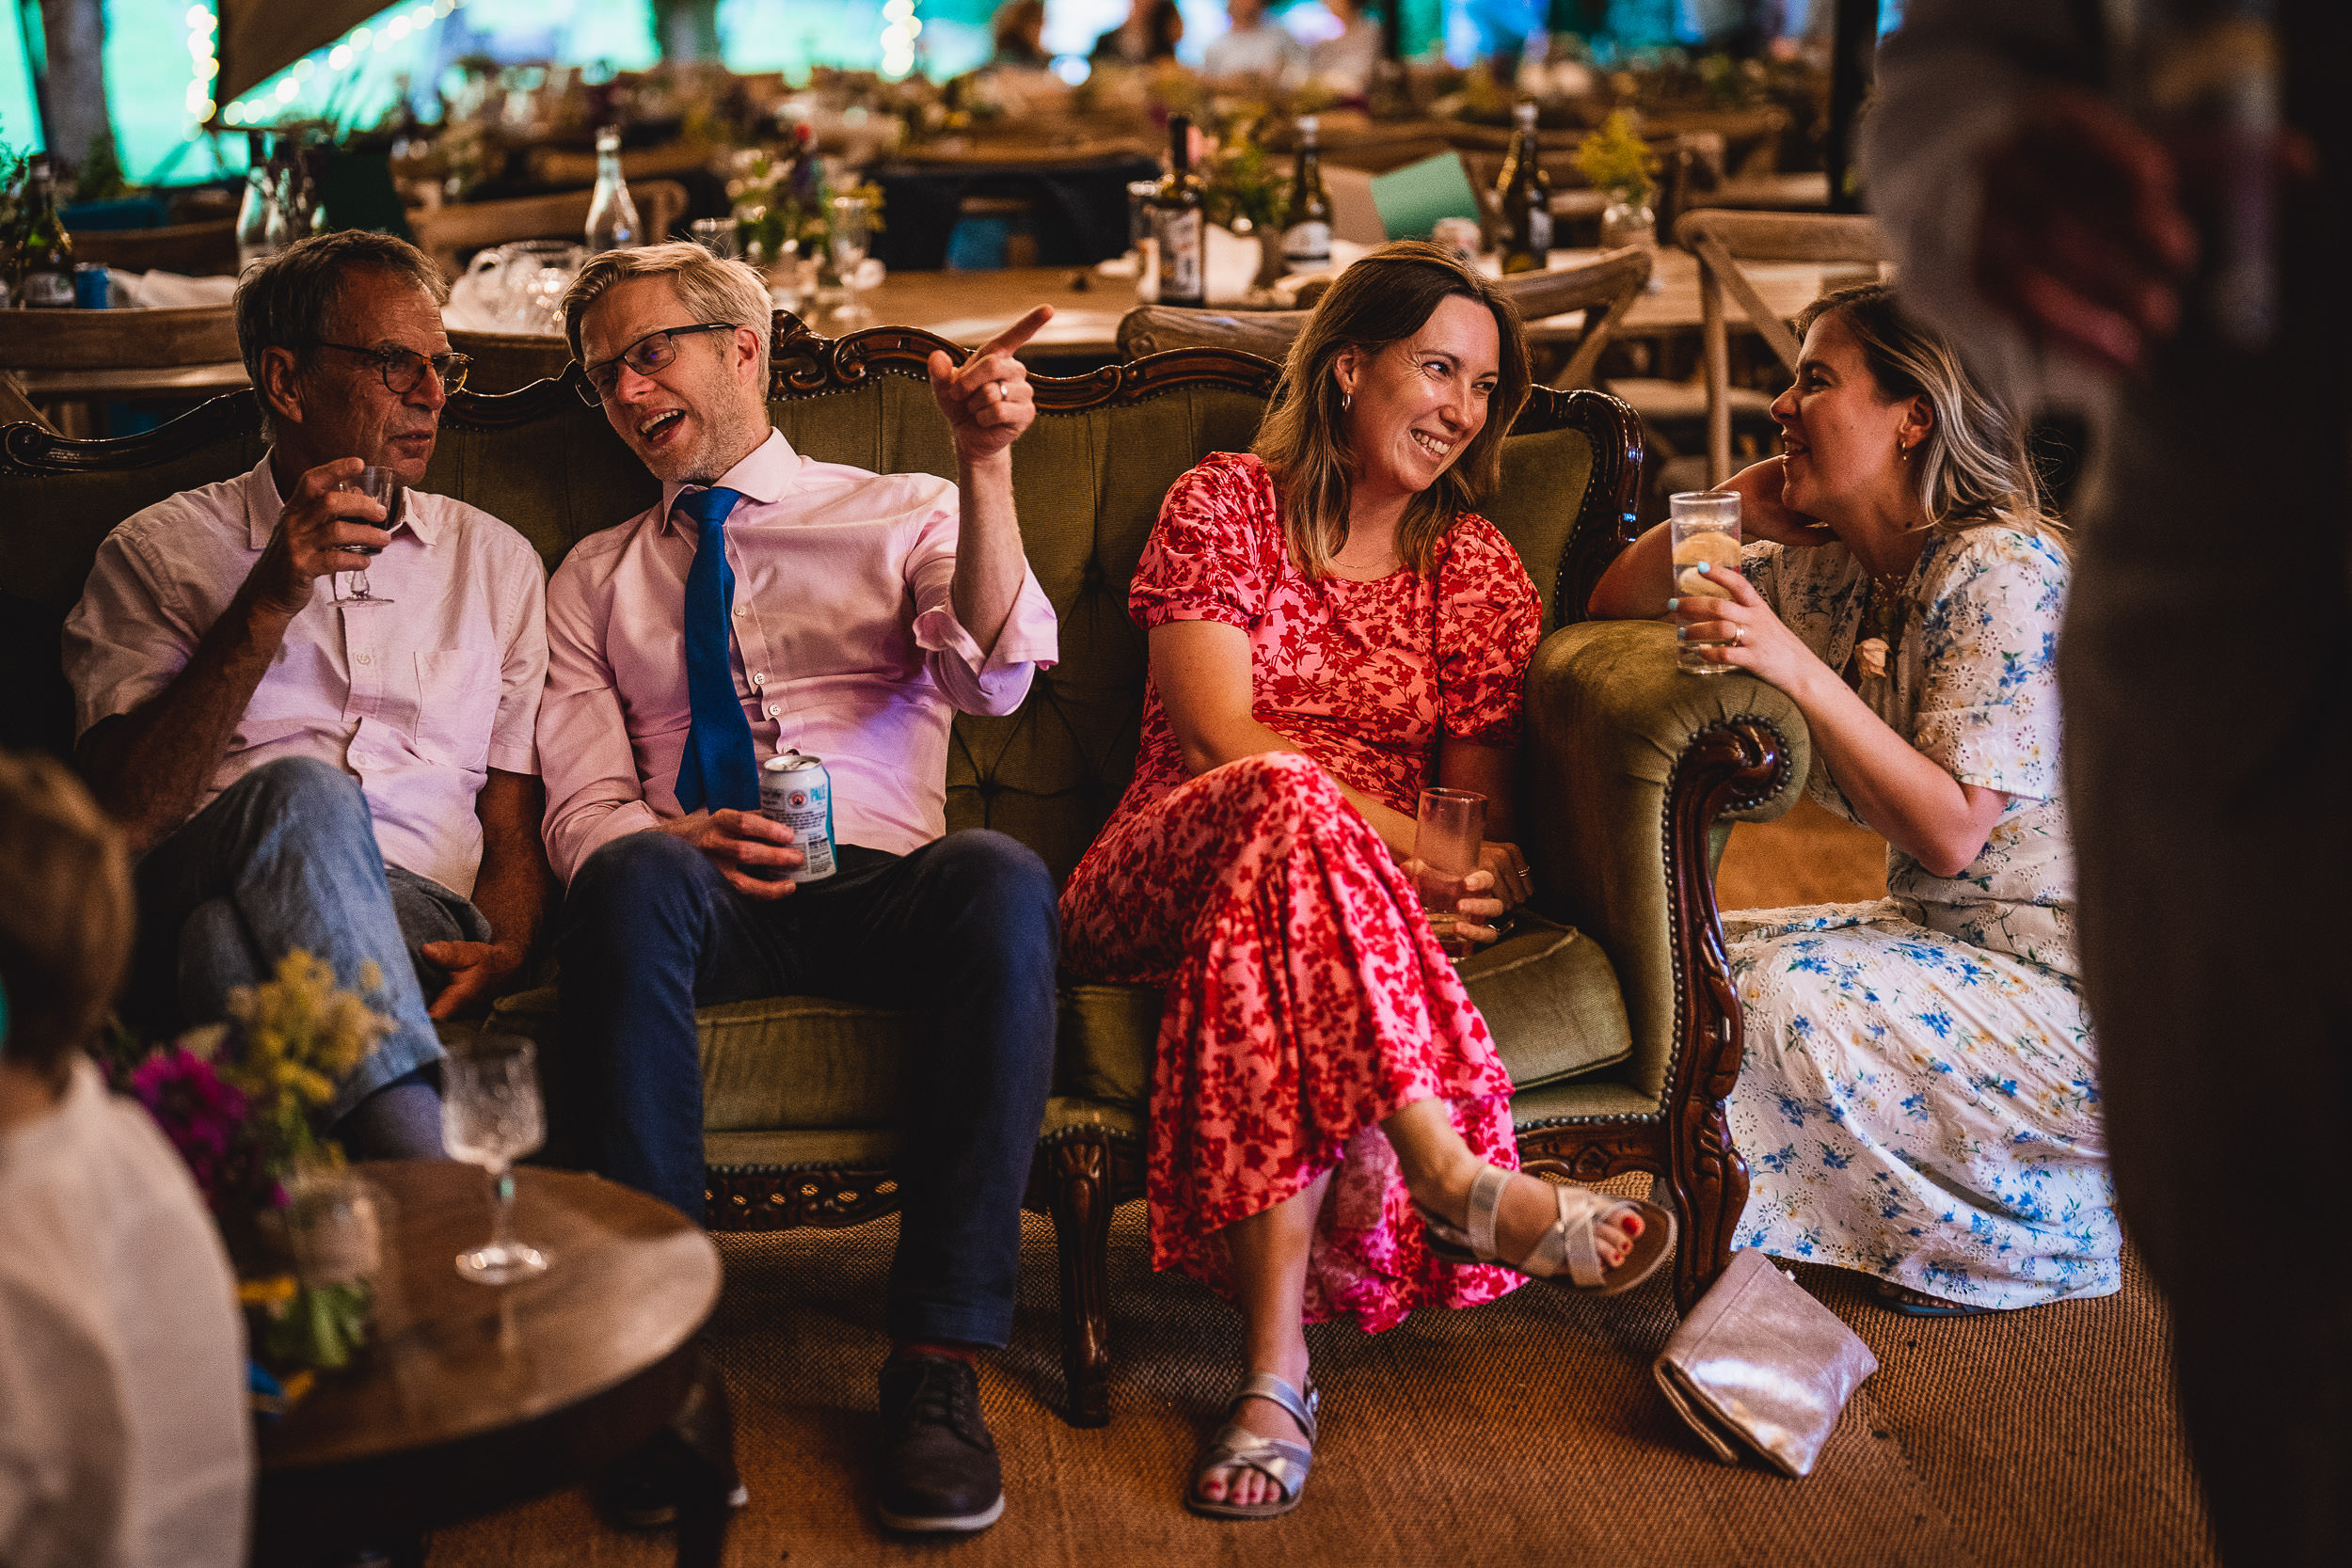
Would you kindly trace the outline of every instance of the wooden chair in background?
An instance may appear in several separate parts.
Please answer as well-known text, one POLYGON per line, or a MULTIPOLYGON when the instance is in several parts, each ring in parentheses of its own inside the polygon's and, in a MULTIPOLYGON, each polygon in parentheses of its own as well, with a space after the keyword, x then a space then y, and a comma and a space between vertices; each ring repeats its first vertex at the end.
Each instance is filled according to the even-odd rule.
POLYGON ((80 231, 72 235, 76 261, 101 263, 124 272, 145 272, 157 269, 191 276, 233 276, 239 268, 233 220, 221 220, 133 230, 80 231))
MULTIPOLYGON (((1578 310, 1587 313, 1583 330, 1564 370, 1548 384, 1565 391, 1595 386, 1595 370, 1612 334, 1639 297, 1652 272, 1655 255, 1646 247, 1629 245, 1574 266, 1505 277, 1501 284, 1526 324, 1578 310)), ((1120 322, 1117 343, 1124 360, 1175 348, 1208 347, 1244 351, 1280 362, 1311 311, 1220 311, 1146 305, 1131 309, 1120 322)), ((1311 307, 1328 284, 1301 288, 1298 298, 1311 307)))
POLYGON ((1726 292, 1785 367, 1794 374, 1801 347, 1787 320, 1771 310, 1739 264, 1743 261, 1854 264, 1858 279, 1878 277, 1888 251, 1877 222, 1867 215, 1772 214, 1704 209, 1686 213, 1676 228, 1677 241, 1698 259, 1708 423, 1708 483, 1719 486, 1730 473, 1732 394, 1729 378, 1729 332, 1724 311, 1726 292))
POLYGON ((17 390, 33 403, 52 408, 56 428, 70 436, 93 434, 92 405, 119 400, 199 398, 244 386, 247 381, 237 345, 231 305, 225 304, 180 309, 16 311, 0 341, 0 372, 9 372, 17 390))
MULTIPOLYGON (((452 204, 431 209, 410 209, 406 216, 417 243, 453 280, 463 273, 463 258, 484 247, 527 239, 577 238, 584 231, 593 191, 581 190, 495 201, 452 204)), ((631 193, 650 241, 668 239, 678 226, 688 206, 688 191, 676 182, 657 180, 631 186, 631 193)))
POLYGON ((512 392, 540 380, 560 378, 572 362, 567 342, 564 338, 535 334, 516 334, 454 329, 448 332, 453 351, 469 356, 473 362, 467 380, 467 389, 477 394, 512 392))

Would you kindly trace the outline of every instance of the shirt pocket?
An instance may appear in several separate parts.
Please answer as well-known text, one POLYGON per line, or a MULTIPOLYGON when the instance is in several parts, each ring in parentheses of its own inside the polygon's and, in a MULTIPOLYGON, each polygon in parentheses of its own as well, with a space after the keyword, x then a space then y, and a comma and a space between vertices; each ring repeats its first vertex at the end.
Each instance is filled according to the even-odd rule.
POLYGON ((415 653, 419 697, 414 740, 419 752, 429 759, 474 771, 485 770, 501 693, 501 673, 496 656, 487 649, 448 649, 415 653))

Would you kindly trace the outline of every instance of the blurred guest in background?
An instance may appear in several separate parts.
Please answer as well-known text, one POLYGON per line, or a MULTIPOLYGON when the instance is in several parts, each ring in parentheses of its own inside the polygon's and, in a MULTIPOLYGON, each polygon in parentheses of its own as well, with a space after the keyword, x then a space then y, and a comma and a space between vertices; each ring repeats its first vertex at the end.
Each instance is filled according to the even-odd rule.
POLYGON ((996 11, 992 23, 993 48, 989 66, 1043 70, 1051 60, 1041 41, 1047 12, 1042 0, 1010 0, 996 11))
POLYGON ((2352 1256, 2340 1243, 2344 1102, 2352 1087, 2352 700, 2341 647, 2352 611, 2352 297, 2343 279, 2352 213, 2352 7, 2309 0, 2252 6, 2155 0, 2058 6, 2037 0, 1914 0, 1883 53, 1863 150, 1867 186, 1901 264, 1907 295, 2014 386, 2085 400, 2094 423, 2075 582, 2060 649, 2069 793, 2080 855, 2083 971, 2103 1052, 2118 1185, 2130 1229, 2170 1304, 2184 1411, 2224 1554, 2233 1563, 2341 1563, 2352 1540, 2352 1256))
POLYGON ((405 240, 347 230, 299 243, 245 277, 235 302, 239 347, 266 416, 272 446, 249 473, 151 505, 109 532, 64 631, 65 669, 76 695, 79 765, 135 847, 142 932, 129 1003, 157 1022, 218 1020, 230 989, 265 979, 288 950, 308 949, 352 987, 371 961, 384 976, 370 1003, 395 1026, 338 1090, 334 1135, 357 1156, 436 1157, 440 1149, 435 1018, 485 1008, 524 964, 548 895, 533 730, 545 667, 543 564, 523 536, 485 512, 414 488, 424 477, 446 397, 465 377, 439 319, 447 290, 432 261, 405 240), (397 515, 353 487, 366 466, 390 470, 406 488, 397 515))
POLYGON ((1265 0, 1228 0, 1229 30, 1209 41, 1203 53, 1201 72, 1214 82, 1248 80, 1286 87, 1298 81, 1306 69, 1306 52, 1296 39, 1284 29, 1267 20, 1265 0))
POLYGON ((1125 21, 1100 36, 1090 57, 1094 64, 1147 65, 1174 58, 1176 46, 1185 33, 1182 13, 1176 0, 1133 0, 1125 21))
POLYGON ((1358 0, 1323 0, 1326 8, 1342 26, 1337 35, 1319 40, 1308 48, 1307 69, 1311 78, 1344 98, 1360 98, 1367 92, 1383 53, 1381 24, 1365 14, 1358 0))
POLYGON ((127 967, 135 922, 125 844, 68 771, 50 758, 0 752, 0 1560, 14 1568, 234 1568, 245 1561, 253 1455, 243 1332, 229 1259, 186 1167, 140 1105, 112 1097, 84 1049, 102 1026, 127 967))

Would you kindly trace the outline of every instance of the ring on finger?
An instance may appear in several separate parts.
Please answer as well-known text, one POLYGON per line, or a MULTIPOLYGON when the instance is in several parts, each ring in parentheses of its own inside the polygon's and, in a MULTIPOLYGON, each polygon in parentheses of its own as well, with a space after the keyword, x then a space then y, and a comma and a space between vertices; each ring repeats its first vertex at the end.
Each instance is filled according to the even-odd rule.
POLYGON ((1005 383, 1001 378, 992 383, 992 387, 994 400, 1000 402, 1006 397, 1005 383))

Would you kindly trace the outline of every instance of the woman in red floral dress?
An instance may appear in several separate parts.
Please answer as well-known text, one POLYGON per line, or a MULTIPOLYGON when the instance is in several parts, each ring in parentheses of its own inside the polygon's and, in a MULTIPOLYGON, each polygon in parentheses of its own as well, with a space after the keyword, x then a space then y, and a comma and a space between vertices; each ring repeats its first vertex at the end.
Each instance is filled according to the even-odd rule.
POLYGON ((1537 1274, 1613 1291, 1638 1282, 1663 1255, 1672 1222, 1661 1211, 1517 1175, 1507 1072, 1397 862, 1411 852, 1419 791, 1431 782, 1486 794, 1490 832, 1465 911, 1490 920, 1529 895, 1527 865, 1509 839, 1509 788, 1524 677, 1539 634, 1540 600, 1510 545, 1469 505, 1499 479, 1502 437, 1528 391, 1527 352, 1516 313, 1494 287, 1438 246, 1403 242, 1375 251, 1335 282, 1296 342, 1253 454, 1215 454, 1174 484, 1132 580, 1130 612, 1149 632, 1150 673, 1135 781, 1062 895, 1066 962, 1093 978, 1162 985, 1167 996, 1153 1071, 1148 1180, 1154 1266, 1179 1268, 1235 1299, 1246 1318, 1246 1378, 1197 1469, 1187 1506, 1225 1517, 1263 1517, 1295 1506, 1311 1463, 1314 1404, 1302 1323, 1348 1312, 1369 1332, 1393 1326, 1416 1307, 1481 1304, 1537 1274))

